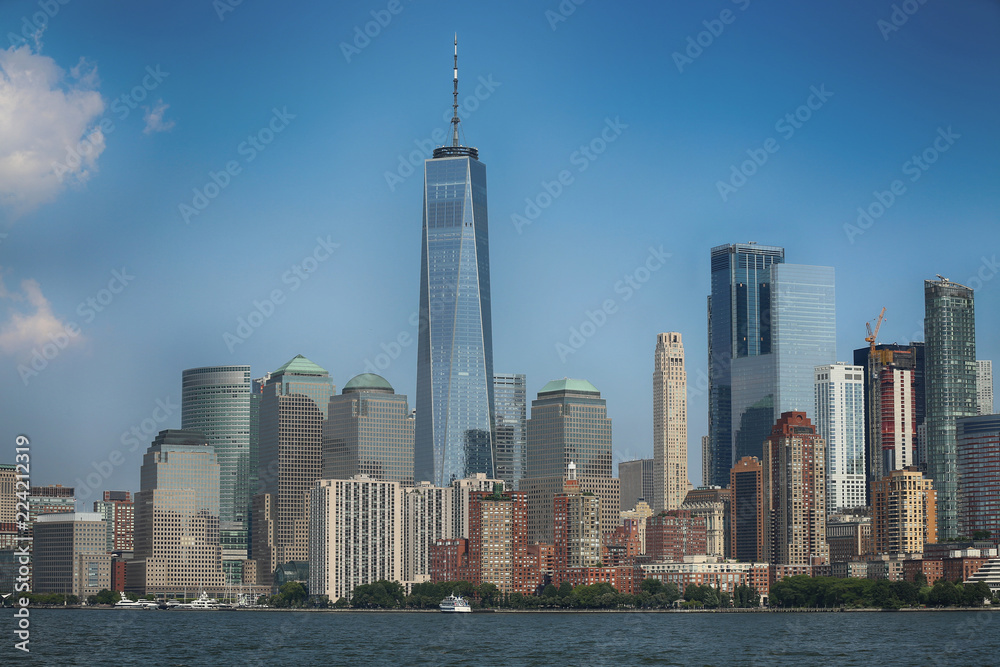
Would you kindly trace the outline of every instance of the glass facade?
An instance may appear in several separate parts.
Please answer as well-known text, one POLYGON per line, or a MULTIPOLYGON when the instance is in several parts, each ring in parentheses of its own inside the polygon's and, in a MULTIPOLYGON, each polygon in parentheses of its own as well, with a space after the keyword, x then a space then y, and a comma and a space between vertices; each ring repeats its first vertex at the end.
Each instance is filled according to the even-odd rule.
POLYGON ((838 510, 866 506, 866 476, 864 430, 864 367, 839 364, 820 366, 815 369, 815 400, 816 430, 827 443, 827 512, 832 513, 838 510))
POLYGON ((957 506, 958 485, 955 419, 977 415, 974 294, 972 289, 946 280, 925 280, 925 363, 926 401, 925 411, 926 427, 926 468, 937 492, 937 515, 939 535, 944 539, 957 537, 959 532, 957 506))
POLYGON ((748 456, 759 459, 763 457, 764 442, 771 432, 771 428, 777 419, 778 414, 775 410, 776 376, 776 361, 774 353, 749 357, 739 358, 733 361, 731 375, 731 406, 733 442, 733 456, 737 461, 748 456))
POLYGON ((487 210, 486 170, 474 149, 457 146, 435 149, 434 157, 426 161, 421 265, 414 477, 443 486, 478 472, 494 476, 493 427, 493 370, 487 210))
POLYGON ((732 405, 732 377, 734 360, 771 352, 770 301, 770 266, 784 262, 784 248, 747 243, 717 246, 711 249, 711 294, 708 301, 709 321, 709 433, 713 467, 710 484, 725 487, 729 480, 729 472, 735 460, 732 405))
POLYGON ((527 424, 526 379, 524 374, 494 374, 494 391, 496 451, 496 476, 504 481, 508 490, 519 490, 518 483, 525 474, 527 463, 527 424))

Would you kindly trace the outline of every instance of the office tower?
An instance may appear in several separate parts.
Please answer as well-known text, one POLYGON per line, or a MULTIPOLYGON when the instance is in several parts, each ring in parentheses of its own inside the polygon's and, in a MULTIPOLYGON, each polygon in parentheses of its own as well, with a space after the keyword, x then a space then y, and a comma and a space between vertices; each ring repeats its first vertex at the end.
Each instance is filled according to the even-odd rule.
POLYGON ((262 392, 259 411, 258 493, 253 499, 253 559, 256 563, 258 584, 271 586, 275 569, 284 563, 305 561, 309 553, 307 513, 308 494, 322 474, 322 448, 323 426, 331 396, 336 392, 328 372, 299 354, 270 374, 262 392))
POLYGON ((994 539, 1000 536, 1000 415, 990 414, 956 419, 958 490, 958 530, 960 535, 972 538, 978 531, 989 531, 994 539))
POLYGON ((874 355, 869 347, 854 350, 854 364, 864 368, 867 503, 871 504, 871 484, 885 476, 889 471, 919 464, 921 460, 919 435, 924 419, 924 343, 876 345, 874 355))
POLYGON ((864 368, 840 363, 815 367, 815 411, 817 432, 826 441, 827 461, 827 513, 833 513, 841 509, 861 507, 866 505, 866 488, 864 434, 864 368))
POLYGON ((734 460, 732 422, 732 368, 733 360, 771 353, 771 322, 770 318, 771 280, 770 266, 784 262, 784 248, 746 243, 715 246, 711 251, 711 294, 708 300, 709 374, 709 436, 711 443, 712 476, 706 477, 707 485, 725 486, 734 460))
POLYGON ((395 481, 405 486, 413 486, 413 452, 414 420, 405 395, 395 394, 391 385, 382 376, 366 373, 354 377, 344 387, 341 394, 329 397, 328 417, 323 426, 323 479, 348 479, 356 475, 364 475, 376 480, 395 481))
POLYGON ((252 387, 249 365, 234 365, 193 368, 182 371, 182 407, 181 428, 203 433, 215 451, 220 468, 220 540, 223 550, 223 565, 228 582, 239 584, 242 580, 242 563, 248 555, 250 496, 251 491, 250 410, 252 387))
MULTIPOLYGON (((575 464, 570 463, 568 467, 568 475, 561 493, 557 493, 554 498, 554 540, 556 569, 563 573, 567 568, 597 567, 601 562, 600 498, 594 495, 586 495, 582 493, 576 475, 575 464)), ((566 574, 558 575, 561 580, 566 574)))
POLYGON ((653 388, 653 443, 654 481, 652 505, 655 511, 678 509, 688 489, 687 452, 687 404, 685 358, 681 334, 676 332, 658 334, 654 357, 653 388))
POLYGON ((52 513, 74 512, 76 504, 75 487, 67 487, 57 484, 46 486, 32 486, 28 499, 29 511, 29 535, 32 534, 33 524, 39 516, 52 513))
POLYGON ((709 435, 705 435, 701 438, 702 486, 711 486, 713 465, 711 443, 709 435))
POLYGON ((923 553, 925 544, 937 542, 936 511, 936 500, 932 480, 926 478, 915 466, 902 470, 891 470, 887 476, 873 484, 873 502, 872 506, 874 551, 879 554, 896 553, 923 553))
POLYGON ((402 488, 403 518, 402 522, 403 540, 403 563, 402 576, 404 582, 418 582, 430 576, 431 571, 430 548, 437 539, 453 539, 459 537, 459 525, 454 509, 456 502, 459 498, 458 487, 436 487, 425 481, 414 487, 402 488))
POLYGON ((9 523, 14 523, 16 520, 16 509, 17 497, 15 488, 17 471, 14 464, 0 464, 0 524, 9 523))
POLYGON ((126 589, 138 593, 179 597, 202 590, 221 592, 225 584, 219 539, 220 469, 214 450, 204 435, 196 430, 161 430, 144 455, 140 472, 140 491, 135 497, 135 559, 128 564, 126 589))
POLYGON ((111 586, 110 556, 105 552, 106 528, 102 515, 95 513, 62 512, 42 515, 35 520, 33 539, 33 577, 31 593, 60 593, 85 598, 111 586))
POLYGON ((435 148, 431 159, 425 160, 418 341, 415 455, 415 480, 431 480, 438 487, 479 472, 495 477, 493 454, 493 363, 486 172, 476 149, 459 144, 457 41, 454 74, 454 97, 453 136, 451 145, 435 148))
POLYGON ((531 576, 530 560, 527 549, 527 500, 524 492, 502 491, 499 483, 492 494, 477 490, 471 493, 469 517, 470 523, 467 560, 470 579, 473 584, 492 583, 504 594, 515 592, 530 594, 534 592, 536 579, 531 576))
POLYGON ((118 551, 134 551, 134 505, 130 491, 104 491, 102 500, 95 501, 93 505, 94 512, 101 514, 104 519, 107 531, 105 552, 118 551))
POLYGON ((764 504, 764 543, 766 560, 773 564, 807 566, 828 563, 828 546, 826 542, 826 446, 804 412, 792 411, 781 415, 765 445, 762 476, 764 504))
POLYGON ((529 541, 551 543, 554 538, 553 501, 555 494, 562 491, 569 463, 574 461, 581 490, 595 493, 601 497, 602 533, 613 531, 619 520, 620 492, 618 480, 612 477, 612 424, 607 415, 606 403, 596 388, 589 381, 564 378, 547 383, 532 403, 531 416, 528 422, 528 470, 521 486, 528 493, 529 525, 529 541))
POLYGON ((992 360, 977 360, 977 374, 976 379, 977 401, 977 414, 982 415, 989 415, 994 413, 993 384, 992 360))
POLYGON ((688 492, 680 509, 691 512, 692 517, 700 517, 705 520, 707 533, 706 554, 725 558, 731 551, 729 534, 731 518, 731 490, 717 487, 702 487, 688 492))
POLYGON ((343 597, 349 598, 355 586, 373 583, 380 580, 402 581, 403 550, 402 523, 402 490, 398 482, 371 479, 363 474, 346 480, 323 479, 318 481, 310 493, 308 555, 309 567, 308 589, 311 595, 326 595, 332 603, 343 597))
POLYGON ((730 472, 731 511, 730 536, 730 556, 740 561, 759 562, 765 559, 764 539, 765 535, 764 524, 765 520, 763 474, 763 469, 759 460, 754 457, 744 457, 737 462, 730 472))
POLYGON ((520 480, 524 476, 527 462, 527 417, 526 382, 524 374, 505 374, 495 373, 494 378, 494 393, 496 453, 496 467, 495 476, 503 480, 507 489, 517 490, 520 480))
POLYGON ((655 562, 664 561, 681 562, 687 556, 708 554, 706 518, 699 516, 693 516, 691 512, 686 510, 672 510, 659 513, 648 520, 646 528, 646 555, 655 562))
POLYGON ((834 270, 829 267, 782 264, 771 265, 766 320, 769 328, 770 346, 768 351, 735 359, 731 367, 731 428, 733 436, 734 460, 747 456, 762 456, 762 442, 769 436, 771 427, 781 413, 794 410, 810 413, 814 410, 814 366, 835 363, 835 299, 834 270))
POLYGON ((629 510, 635 507, 639 501, 652 501, 654 480, 653 473, 653 459, 640 459, 629 461, 619 461, 618 466, 618 475, 620 482, 620 501, 621 510, 629 510))
POLYGON ((972 289, 943 279, 925 281, 925 311, 926 441, 926 470, 937 492, 937 514, 938 530, 943 540, 958 536, 955 419, 963 417, 975 416, 977 411, 974 296, 972 289))

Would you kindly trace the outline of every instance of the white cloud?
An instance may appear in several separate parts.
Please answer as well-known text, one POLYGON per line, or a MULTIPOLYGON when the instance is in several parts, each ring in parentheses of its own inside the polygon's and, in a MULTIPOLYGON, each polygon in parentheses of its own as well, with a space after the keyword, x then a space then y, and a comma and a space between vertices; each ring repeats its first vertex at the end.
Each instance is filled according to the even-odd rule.
POLYGON ((159 99, 152 108, 148 107, 143 107, 145 111, 144 118, 146 125, 144 129, 145 134, 168 131, 173 128, 175 124, 173 120, 164 122, 164 114, 170 105, 164 103, 162 99, 159 99))
POLYGON ((85 182, 97 168, 97 159, 105 148, 104 135, 94 123, 104 111, 104 103, 96 89, 98 83, 96 67, 83 59, 71 70, 69 77, 51 58, 35 53, 26 45, 0 51, 0 205, 12 210, 15 216, 27 212, 56 197, 66 185, 85 182))
MULTIPOLYGON (((16 309, 13 304, 8 306, 9 319, 0 326, 0 351, 7 353, 27 352, 38 346, 52 341, 54 337, 66 331, 66 324, 54 315, 50 302, 45 297, 38 282, 33 279, 26 279, 21 282, 21 292, 8 292, 0 277, 0 299, 25 305, 16 309)), ((79 335, 65 336, 70 341, 79 341, 79 335)))

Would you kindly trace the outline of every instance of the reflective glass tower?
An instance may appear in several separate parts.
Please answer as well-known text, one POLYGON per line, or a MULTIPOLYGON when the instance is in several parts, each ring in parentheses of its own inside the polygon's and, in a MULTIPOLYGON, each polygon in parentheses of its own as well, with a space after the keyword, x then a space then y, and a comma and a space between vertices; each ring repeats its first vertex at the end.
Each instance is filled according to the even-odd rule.
POLYGON ((456 39, 452 145, 435 148, 432 158, 425 161, 419 321, 414 474, 416 480, 431 480, 439 487, 477 473, 494 476, 493 429, 493 370, 486 176, 485 165, 478 160, 478 150, 459 144, 457 106, 457 43, 456 39))
POLYGON ((730 471, 734 462, 732 421, 732 370, 733 360, 771 353, 770 298, 770 266, 784 262, 784 248, 747 243, 721 245, 711 249, 711 294, 708 301, 709 319, 709 433, 713 467, 710 484, 724 487, 728 484, 730 471))
POLYGON ((527 455, 527 423, 526 378, 524 374, 499 373, 494 375, 494 400, 496 424, 495 429, 495 475, 504 481, 507 489, 518 490, 519 481, 525 475, 527 455))

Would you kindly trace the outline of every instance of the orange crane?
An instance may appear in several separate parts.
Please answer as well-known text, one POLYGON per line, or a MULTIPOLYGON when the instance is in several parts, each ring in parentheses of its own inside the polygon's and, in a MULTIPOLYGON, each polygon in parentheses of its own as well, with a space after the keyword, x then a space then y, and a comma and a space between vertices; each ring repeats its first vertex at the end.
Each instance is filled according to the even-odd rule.
POLYGON ((864 340, 870 344, 870 354, 869 359, 874 359, 876 344, 876 340, 884 315, 886 308, 883 306, 877 318, 874 332, 872 329, 870 322, 866 322, 867 335, 864 340))

